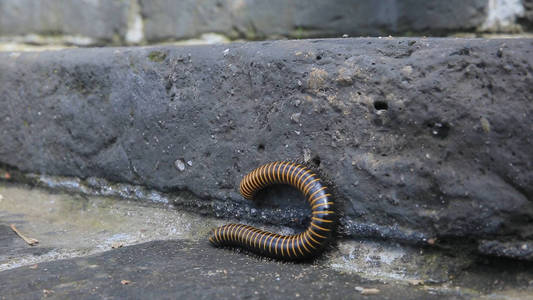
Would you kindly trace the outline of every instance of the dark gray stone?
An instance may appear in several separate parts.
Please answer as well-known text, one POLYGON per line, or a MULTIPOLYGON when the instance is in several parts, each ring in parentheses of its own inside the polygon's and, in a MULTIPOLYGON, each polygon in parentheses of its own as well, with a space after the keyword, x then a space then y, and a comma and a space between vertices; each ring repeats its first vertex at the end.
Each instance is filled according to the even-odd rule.
POLYGON ((0 272, 0 299, 39 299, 43 297, 88 299, 103 298, 121 298, 136 299, 143 298, 172 299, 180 298, 211 299, 367 299, 356 289, 367 288, 379 289, 377 296, 381 299, 440 299, 444 298, 465 299, 473 296, 461 291, 429 291, 402 284, 388 284, 366 280, 354 275, 344 274, 319 266, 307 264, 280 263, 268 260, 260 260, 243 254, 231 251, 213 248, 205 242, 200 244, 183 241, 167 241, 165 242, 153 242, 117 249, 94 256, 57 261, 0 272))
POLYGON ((432 0, 428 1, 420 0, 397 0, 399 15, 395 32, 425 32, 435 34, 441 33, 441 34, 452 31, 473 31, 485 21, 487 16, 488 0, 473 0, 469 1, 457 0, 450 0, 446 1, 432 0))
POLYGON ((529 260, 533 260, 533 243, 515 242, 484 241, 482 241, 479 245, 480 252, 489 254, 495 256, 515 258, 524 258, 529 260))
POLYGON ((244 175, 260 164, 276 160, 303 158, 314 162, 334 182, 337 198, 343 211, 342 232, 345 236, 365 236, 436 245, 471 242, 476 250, 478 241, 485 240, 523 243, 533 241, 533 155, 532 149, 533 41, 528 39, 504 40, 463 39, 343 39, 265 42, 210 46, 70 50, 38 53, 0 53, 0 108, 0 163, 15 170, 86 178, 92 176, 125 183, 145 185, 167 193, 191 193, 202 199, 175 203, 180 207, 220 216, 298 226, 308 221, 304 201, 293 201, 294 191, 272 189, 263 201, 250 202, 238 195, 237 186, 244 175), (177 159, 185 163, 182 171, 175 166, 177 159))
MULTIPOLYGON (((87 37, 93 39, 80 41, 82 45, 86 43, 90 45, 127 43, 125 36, 134 19, 138 17, 142 20, 142 33, 144 37, 139 41, 149 43, 193 38, 205 33, 219 33, 231 38, 262 39, 281 37, 299 38, 310 37, 339 37, 345 34, 352 36, 402 35, 425 34, 436 36, 457 32, 474 32, 487 18, 488 0, 474 0, 470 1, 456 0, 443 1, 437 0, 385 0, 381 1, 365 0, 354 1, 348 0, 323 1, 319 0, 289 1, 233 0, 229 1, 213 0, 199 2, 194 0, 173 1, 169 0, 101 1, 81 1, 67 2, 59 0, 44 1, 30 0, 0 0, 0 36, 22 36, 30 34, 37 34, 59 38, 64 35, 87 37), (136 15, 138 5, 140 16, 136 15)), ((531 21, 529 0, 524 0, 526 14, 522 21, 526 28, 531 21)), ((66 42, 73 42, 70 37, 66 42)))
MULTIPOLYGON (((21 238, 6 224, 0 223, 0 262, 4 262, 11 258, 19 257, 25 255, 29 255, 38 256, 47 253, 52 250, 50 247, 31 247, 21 238)), ((2 218, 6 216, 2 214, 2 218)))
POLYGON ((395 32, 395 28, 398 14, 396 0, 376 1, 367 0, 359 1, 322 1, 318 0, 304 1, 288 1, 278 0, 265 2, 260 0, 249 0, 241 2, 233 11, 235 18, 235 28, 241 36, 251 39, 275 36, 287 36, 300 38, 307 37, 323 37, 328 36, 339 37, 346 33, 353 36, 364 35, 380 35, 395 32))
POLYGON ((524 7, 524 16, 520 18, 519 19, 519 23, 521 23, 526 30, 532 31, 533 29, 533 0, 522 0, 524 7))
POLYGON ((293 1, 275 0, 271 1, 253 0, 239 0, 229 1, 211 0, 199 5, 196 1, 190 0, 177 3, 169 0, 159 0, 157 1, 141 1, 142 13, 144 18, 146 39, 153 42, 162 40, 190 38, 206 32, 215 32, 225 34, 231 37, 240 37, 250 39, 260 39, 283 36, 300 38, 305 37, 339 37, 346 33, 352 36, 369 35, 383 35, 418 32, 430 32, 438 34, 459 30, 471 30, 482 24, 486 17, 487 0, 464 1, 460 0, 444 1, 413 0, 407 1, 390 0, 380 1, 366 0, 354 1, 348 0, 326 1, 317 0, 293 1))
POLYGON ((334 1, 322 1, 318 0, 306 1, 272 1, 250 0, 244 2, 234 10, 236 29, 246 38, 262 38, 274 35, 297 37, 339 37, 346 33, 353 36, 403 34, 415 32, 431 32, 435 34, 442 34, 449 31, 472 29, 482 24, 486 17, 487 0, 466 1, 461 0, 443 1, 412 0, 408 1, 396 0, 375 1, 371 0, 355 1, 346 0, 334 1))
POLYGON ((114 0, 108 1, 72 1, 52 0, 48 1, 30 0, 0 0, 0 35, 9 36, 33 34, 38 34, 48 36, 69 35, 87 37, 94 39, 90 44, 98 44, 114 42, 120 42, 127 29, 127 17, 129 5, 127 1, 114 0))
POLYGON ((56 299, 70 299, 121 298, 136 299, 141 298, 174 299, 178 298, 213 299, 365 299, 372 297, 383 299, 470 299, 484 295, 488 298, 512 295, 517 298, 527 297, 532 287, 531 282, 533 275, 531 263, 499 261, 473 267, 444 285, 427 284, 423 288, 392 281, 384 282, 367 280, 355 275, 338 272, 320 265, 303 263, 281 263, 225 249, 217 249, 204 242, 179 241, 158 241, 120 248, 92 256, 43 263, 0 272, 0 299, 39 299, 48 297, 56 299), (372 296, 362 294, 362 289, 377 289, 377 293, 372 296))
POLYGON ((203 33, 210 32, 231 35, 233 25, 230 11, 232 5, 232 1, 213 0, 199 2, 195 0, 171 1, 173 0, 140 0, 141 12, 144 24, 144 33, 148 41, 152 42, 191 38, 198 36, 203 33))

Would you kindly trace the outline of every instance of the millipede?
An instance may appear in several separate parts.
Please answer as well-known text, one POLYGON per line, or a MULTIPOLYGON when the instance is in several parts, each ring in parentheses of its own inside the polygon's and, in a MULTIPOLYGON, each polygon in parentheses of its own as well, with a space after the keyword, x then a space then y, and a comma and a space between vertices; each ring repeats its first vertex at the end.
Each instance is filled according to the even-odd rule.
POLYGON ((282 235, 265 231, 245 224, 228 224, 214 229, 208 240, 215 246, 220 247, 228 246, 233 247, 240 247, 260 255, 285 260, 300 260, 313 258, 320 254, 329 243, 334 234, 336 223, 336 215, 334 202, 328 188, 310 168, 298 163, 286 161, 279 161, 265 164, 253 170, 242 179, 239 189, 241 194, 247 199, 251 200, 261 189, 274 184, 286 184, 295 187, 304 195, 312 210, 310 223, 306 230, 300 233, 292 235, 282 235))

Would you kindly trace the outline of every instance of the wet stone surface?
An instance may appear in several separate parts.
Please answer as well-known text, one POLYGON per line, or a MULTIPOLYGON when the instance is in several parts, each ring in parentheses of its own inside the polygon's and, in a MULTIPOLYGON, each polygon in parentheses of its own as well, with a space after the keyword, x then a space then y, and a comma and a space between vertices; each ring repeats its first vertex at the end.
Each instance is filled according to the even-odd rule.
POLYGON ((34 267, 25 267, 8 271, 0 272, 0 279, 2 283, 0 299, 23 298, 38 298, 48 295, 59 298, 88 298, 99 297, 142 298, 175 298, 186 297, 198 299, 267 299, 278 298, 289 299, 304 298, 337 299, 366 299, 357 288, 373 288, 379 290, 379 298, 396 299, 439 299, 443 293, 426 291, 405 285, 385 284, 379 282, 364 280, 354 275, 344 274, 312 264, 303 264, 281 263, 257 258, 227 250, 214 249, 206 242, 169 241, 163 242, 157 241, 114 250, 93 256, 40 264, 34 267))
MULTIPOLYGON (((159 202, 150 204, 145 201, 121 199, 102 195, 83 195, 65 192, 49 191, 24 185, 8 185, 0 185, 0 230, 1 234, 0 271, 37 263, 98 253, 114 248, 126 246, 154 240, 179 239, 196 240, 206 240, 210 230, 214 227, 229 223, 242 223, 242 220, 215 220, 209 217, 180 211, 170 205, 159 202), (31 248, 9 228, 12 223, 26 236, 37 239, 39 243, 31 248)), ((422 250, 415 247, 386 242, 358 241, 343 240, 334 244, 324 257, 322 264, 338 271, 356 273, 368 279, 383 279, 404 281, 417 280, 432 283, 444 283, 459 272, 472 264, 472 258, 468 257, 468 252, 460 255, 429 249, 422 250)), ((272 227, 252 223, 252 225, 275 232, 286 234, 293 234, 304 228, 272 227)), ((136 190, 138 196, 147 195, 141 190, 136 190)), ((161 196, 153 199, 167 199, 161 196)))
POLYGON ((142 298, 171 298, 190 297, 204 299, 294 299, 298 298, 325 299, 366 299, 371 296, 380 299, 471 299, 475 297, 491 299, 526 299, 533 295, 533 280, 527 288, 527 271, 522 267, 511 273, 504 273, 507 277, 494 280, 491 268, 480 271, 491 273, 483 282, 472 281, 470 276, 468 283, 485 292, 452 284, 448 285, 427 285, 414 281, 409 284, 390 281, 367 280, 355 275, 338 272, 320 265, 284 263, 268 260, 229 250, 215 249, 206 242, 177 241, 155 241, 113 250, 96 255, 38 264, 0 272, 1 292, 0 299, 24 298, 29 299, 42 297, 87 299, 97 297, 142 298), (525 288, 516 288, 516 284, 525 284, 525 288))
MULTIPOLYGON (((493 299, 525 299, 533 294, 533 264, 517 261, 476 256, 462 248, 455 248, 448 251, 429 248, 420 248, 383 241, 355 240, 340 240, 315 262, 297 264, 270 260, 233 249, 216 249, 209 244, 206 237, 210 229, 229 222, 180 211, 167 204, 150 204, 113 197, 72 194, 35 188, 25 185, 0 184, 0 295, 0 299, 69 298, 145 298, 149 297, 172 298, 176 297, 213 298, 292 299, 302 297, 326 299, 354 299, 371 297, 389 299, 470 299, 474 297, 493 299), (29 246, 10 229, 9 224, 15 224, 24 235, 40 240, 36 246, 29 246)), ((265 229, 285 234, 293 233, 293 229, 282 227, 265 229)))
POLYGON ((27 186, 9 185, 0 185, 0 271, 26 265, 65 258, 88 255, 119 247, 155 240, 185 238, 191 240, 195 240, 206 235, 212 227, 219 225, 221 221, 214 220, 196 215, 172 210, 167 205, 128 201, 107 197, 89 197, 61 192, 49 192, 27 186), (30 247, 11 230, 11 223, 25 235, 40 241, 37 245, 30 247))

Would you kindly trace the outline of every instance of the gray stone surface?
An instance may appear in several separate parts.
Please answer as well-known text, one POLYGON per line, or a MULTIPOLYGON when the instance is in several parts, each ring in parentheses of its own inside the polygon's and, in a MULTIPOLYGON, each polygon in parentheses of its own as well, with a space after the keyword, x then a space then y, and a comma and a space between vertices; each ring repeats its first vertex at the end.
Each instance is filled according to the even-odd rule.
POLYGON ((15 233, 7 224, 0 224, 0 266, 7 261, 19 257, 25 257, 23 256, 32 257, 30 256, 37 257, 45 254, 52 250, 51 248, 47 247, 30 247, 19 237, 15 233))
POLYGON ((353 36, 403 34, 417 32, 430 32, 437 34, 454 30, 468 30, 477 26, 483 22, 486 16, 487 0, 468 1, 426 1, 422 0, 402 1, 393 0, 379 1, 366 0, 362 1, 322 1, 318 0, 293 2, 283 1, 267 2, 251 0, 246 2, 241 11, 237 10, 237 14, 241 13, 242 19, 237 18, 238 27, 244 36, 253 35, 265 36, 274 35, 313 37, 331 36, 336 37, 346 34, 353 36))
POLYGON ((109 1, 74 1, 52 0, 47 1, 31 0, 0 0, 0 36, 12 36, 34 34, 54 36, 63 35, 70 35, 93 39, 89 44, 108 44, 112 42, 120 42, 127 29, 128 1, 113 0, 109 1))
POLYGON ((327 1, 315 0, 307 1, 290 1, 276 0, 272 1, 250 0, 221 1, 213 0, 199 6, 196 1, 181 1, 178 5, 169 0, 160 0, 156 1, 140 1, 145 22, 145 34, 148 41, 155 42, 163 40, 187 38, 206 32, 222 33, 232 37, 239 37, 249 39, 260 39, 279 36, 298 37, 339 37, 346 33, 352 36, 369 35, 383 35, 419 32, 442 34, 449 31, 470 30, 482 24, 486 17, 487 0, 465 1, 456 0, 450 1, 433 1, 421 0, 399 1, 395 0, 377 1, 370 0, 356 1, 345 0, 327 1))
MULTIPOLYGON (((166 205, 157 205, 124 200, 112 197, 90 196, 41 189, 25 185, 0 183, 0 295, 0 299, 29 299, 38 298, 69 299, 74 297, 89 298, 270 298, 312 298, 357 299, 370 292, 377 294, 365 296, 382 299, 445 298, 457 299, 477 297, 481 299, 526 299, 533 291, 533 263, 503 259, 486 259, 463 253, 459 247, 449 250, 420 248, 384 241, 356 240, 343 240, 314 262, 297 264, 276 262, 238 251, 214 248, 207 242, 208 230, 229 221, 175 211, 166 205), (24 235, 39 240, 38 244, 29 247, 7 224, 15 224, 24 235)), ((288 228, 272 227, 267 230, 286 233, 288 228)))
POLYGON ((346 33, 353 36, 366 35, 387 35, 395 32, 397 19, 399 13, 397 4, 395 0, 379 1, 364 0, 360 1, 321 1, 317 0, 305 1, 287 1, 279 0, 266 2, 258 0, 243 1, 234 9, 235 27, 240 36, 251 39, 273 36, 312 37, 323 37, 328 36, 339 37, 346 33))
POLYGON ((470 31, 474 30, 484 22, 487 16, 488 1, 484 0, 463 1, 459 0, 444 1, 432 0, 434 1, 412 0, 401 0, 396 2, 399 13, 397 21, 397 27, 394 32, 417 32, 436 33, 440 32, 441 34, 452 31, 470 31))
MULTIPOLYGON (((74 194, 67 191, 50 191, 25 185, 0 183, 0 272, 24 266, 29 266, 55 260, 92 255, 120 247, 124 247, 156 240, 182 239, 206 242, 213 228, 238 220, 215 219, 208 216, 178 211, 167 205, 125 200, 120 198, 74 194), (22 234, 40 241, 35 246, 29 246, 9 228, 8 224, 15 224, 22 234)), ((359 239, 359 240, 340 240, 314 263, 325 268, 357 275, 367 279, 387 281, 391 280, 403 283, 418 281, 434 284, 447 284, 451 277, 460 276, 465 268, 475 265, 476 257, 472 255, 439 249, 426 249, 422 251, 419 247, 391 242, 359 239)), ((286 234, 293 232, 291 228, 269 225, 249 223, 270 231, 286 234)))
MULTIPOLYGON (((344 236, 367 236, 420 244, 445 246, 449 243, 470 244, 483 253, 505 255, 506 251, 483 251, 487 247, 477 247, 478 241, 500 241, 530 244, 533 237, 532 113, 533 75, 533 40, 432 39, 334 39, 246 43, 219 46, 95 49, 34 53, 0 53, 0 60, 0 124, 0 162, 10 170, 87 178, 92 176, 119 182, 144 185, 168 193, 191 193, 203 200, 175 201, 178 206, 218 216, 300 227, 308 220, 306 207, 293 190, 271 189, 261 201, 249 202, 237 193, 238 183, 245 174, 262 163, 285 159, 302 159, 314 164, 334 182, 337 199, 344 214, 341 231, 344 236), (183 161, 184 169, 177 168, 176 161, 183 161)), ((88 178, 89 185, 98 186, 98 180, 88 178)), ((512 255, 516 258, 530 259, 530 255, 512 255)))
MULTIPOLYGON (((42 44, 61 43, 84 45, 137 44, 163 42, 194 38, 206 33, 218 33, 230 38, 261 39, 284 37, 296 38, 323 37, 339 37, 345 34, 353 36, 423 35, 440 36, 458 32, 475 32, 481 29, 491 31, 517 29, 515 22, 502 27, 482 28, 490 13, 488 0, 474 0, 470 1, 454 0, 445 1, 435 0, 385 0, 381 1, 365 0, 339 0, 331 1, 311 0, 289 1, 233 0, 229 1, 213 0, 206 1, 186 0, 179 1, 163 0, 64 1, 60 0, 43 1, 35 0, 0 0, 0 39, 42 44)), ((523 0, 527 12, 521 22, 526 30, 531 22, 529 0, 523 0)))
POLYGON ((61 259, 89 255, 109 250, 117 245, 124 246, 156 240, 175 239, 204 240, 213 227, 221 226, 224 221, 172 209, 166 204, 158 204, 135 201, 126 201, 117 197, 95 197, 56 191, 51 193, 45 190, 22 185, 8 185, 0 184, 0 272, 17 267, 61 259), (11 223, 25 236, 38 240, 38 244, 30 247, 10 228, 11 223))
POLYGON ((523 25, 531 31, 532 29, 533 31, 533 0, 522 0, 524 6, 524 10, 525 10, 523 18, 520 20, 523 25))
POLYGON ((219 33, 235 37, 235 34, 232 34, 233 20, 231 16, 231 8, 233 1, 212 0, 199 2, 195 0, 174 1, 170 0, 140 0, 141 12, 144 22, 144 34, 149 42, 153 42, 169 40, 183 39, 196 37, 203 33, 210 32, 219 33))
POLYGON ((508 272, 508 277, 499 277, 498 285, 491 285, 486 282, 468 282, 470 286, 483 289, 462 288, 456 281, 449 286, 412 286, 389 282, 369 281, 356 276, 309 264, 280 263, 268 260, 262 260, 237 252, 213 248, 206 242, 202 243, 179 240, 177 241, 158 241, 112 250, 98 255, 51 262, 0 272, 0 299, 37 299, 42 297, 90 299, 99 298, 129 298, 136 299, 145 298, 246 299, 365 299, 372 297, 383 299, 468 299, 489 293, 488 298, 504 299, 501 290, 514 286, 512 295, 521 298, 531 292, 526 281, 532 277, 525 266, 517 266, 508 272), (516 288, 517 283, 522 284, 520 288, 516 288))
POLYGON ((90 299, 97 298, 148 298, 243 299, 287 299, 291 298, 350 299, 367 298, 354 288, 362 286, 380 289, 380 298, 429 299, 439 299, 443 293, 434 294, 411 287, 398 285, 388 286, 384 284, 365 280, 353 275, 343 274, 319 267, 303 264, 283 264, 265 260, 261 261, 242 254, 216 249, 204 243, 194 243, 183 241, 170 241, 166 242, 154 242, 113 250, 100 255, 40 264, 34 268, 25 267, 0 273, 0 299, 22 298, 27 299, 46 297, 90 299), (122 283, 126 279, 127 284, 122 283))

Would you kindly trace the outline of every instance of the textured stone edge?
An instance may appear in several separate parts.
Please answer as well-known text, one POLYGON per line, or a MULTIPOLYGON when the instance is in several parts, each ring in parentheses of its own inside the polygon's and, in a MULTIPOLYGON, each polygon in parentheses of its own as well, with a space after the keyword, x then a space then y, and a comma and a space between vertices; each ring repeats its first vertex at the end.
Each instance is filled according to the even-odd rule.
MULTIPOLYGON (((390 235, 391 229, 386 227, 382 228, 374 228, 376 229, 368 228, 358 231, 358 225, 354 225, 352 229, 352 233, 356 234, 365 232, 369 233, 369 236, 380 236, 384 238, 392 238, 396 237, 398 240, 411 241, 422 241, 429 240, 430 236, 425 236, 422 234, 413 233, 416 238, 409 238, 409 235, 402 237, 402 234, 394 233, 390 235), (389 232, 389 234, 386 233, 389 232)), ((494 254, 498 255, 500 253, 505 256, 506 251, 494 251, 485 251, 489 254, 494 254)), ((163 56, 160 61, 159 56, 148 57, 156 62, 159 62, 166 59, 163 56)), ((245 217, 246 216, 254 215, 250 208, 249 211, 244 213, 245 217)), ((487 247, 480 247, 479 250, 483 252, 487 247)), ((517 255, 511 255, 514 257, 520 257, 520 253, 517 255)), ((153 53, 164 53, 162 52, 150 52, 150 56, 153 53)), ((460 52, 456 55, 465 55, 460 52)), ((341 83, 345 81, 342 77, 341 79, 341 83)), ((464 54, 465 53, 471 50, 464 50, 464 54)), ((320 79, 319 73, 317 78, 320 79)), ((484 122, 481 122, 482 127, 484 122)), ((391 231, 394 232, 394 230, 391 231)))

